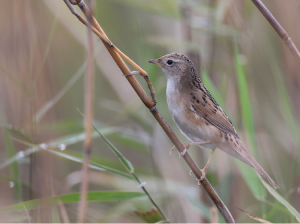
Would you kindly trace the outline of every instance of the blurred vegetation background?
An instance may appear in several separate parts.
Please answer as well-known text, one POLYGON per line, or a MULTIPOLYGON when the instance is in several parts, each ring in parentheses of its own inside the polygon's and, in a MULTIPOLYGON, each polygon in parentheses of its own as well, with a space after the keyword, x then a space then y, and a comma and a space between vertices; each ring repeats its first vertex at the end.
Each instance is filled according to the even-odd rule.
MULTIPOLYGON (((150 59, 154 59, 171 52, 186 53, 193 61, 204 83, 227 113, 242 139, 262 166, 280 187, 276 192, 265 188, 252 169, 219 150, 215 153, 208 171, 207 177, 231 212, 237 222, 256 222, 237 209, 237 207, 272 222, 299 222, 300 198, 299 136, 300 86, 299 64, 277 34, 251 1, 223 0, 94 0, 96 18, 112 42, 127 55, 147 71, 154 86, 158 101, 157 108, 181 141, 187 141, 173 122, 167 107, 165 92, 167 79, 158 67, 146 62, 150 59)), ((58 195, 69 195, 80 191, 83 130, 83 118, 77 109, 83 112, 84 102, 83 94, 87 39, 87 28, 72 15, 62 0, 29 0, 25 1, 2 0, 0 10, 0 92, 0 117, 1 121, 0 154, 0 222, 28 222, 30 217, 31 222, 76 222, 77 216, 76 196, 70 204, 64 199, 52 201, 48 198, 58 195)), ((148 110, 143 105, 118 68, 99 39, 95 37, 95 125, 131 163, 142 182, 171 222, 211 222, 213 203, 189 172, 188 166, 175 152, 170 156, 169 151, 173 145, 148 110)), ((142 213, 151 210, 153 206, 145 196, 128 200, 106 201, 92 201, 88 203, 87 222, 144 222, 134 211, 142 213)), ((296 46, 300 47, 300 31, 298 22, 300 5, 299 1, 264 0, 263 2, 292 38, 296 46)), ((125 191, 142 192, 137 183, 131 179, 115 173, 90 169, 90 191, 125 191)), ((104 166, 127 173, 122 164, 102 138, 95 132, 91 158, 97 168, 104 166)), ((189 151, 199 166, 204 167, 209 153, 193 146, 189 151)), ((136 77, 147 92, 147 85, 141 77, 136 77)))

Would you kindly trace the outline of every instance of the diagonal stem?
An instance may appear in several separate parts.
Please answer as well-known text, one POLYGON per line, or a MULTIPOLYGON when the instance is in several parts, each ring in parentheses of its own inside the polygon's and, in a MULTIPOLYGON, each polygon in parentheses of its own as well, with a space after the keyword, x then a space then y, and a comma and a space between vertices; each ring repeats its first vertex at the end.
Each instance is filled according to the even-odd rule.
MULTIPOLYGON (((176 147, 180 153, 184 151, 184 147, 174 133, 170 128, 157 109, 151 100, 147 95, 135 78, 132 76, 125 76, 131 73, 129 69, 124 62, 120 56, 116 51, 116 48, 111 46, 102 39, 101 39, 105 46, 128 81, 137 94, 145 105, 148 108, 167 135, 176 147)), ((208 194, 215 204, 227 223, 235 223, 234 219, 229 211, 214 189, 206 178, 203 178, 200 182, 208 194)), ((188 152, 183 157, 186 162, 189 166, 195 175, 198 180, 202 176, 202 172, 198 166, 191 157, 188 152)), ((106 35, 100 26, 95 18, 93 18, 92 23, 93 27, 104 37, 108 39, 106 35)), ((83 0, 81 0, 79 6, 86 16, 89 11, 83 0)), ((147 73, 143 70, 137 69, 143 73, 147 73)), ((74 15, 75 15, 72 10, 71 10, 74 15)), ((68 0, 64 0, 65 2, 68 0)))
MULTIPOLYGON (((156 208, 160 213, 164 219, 165 221, 169 221, 168 220, 160 208, 156 203, 152 197, 144 186, 141 187, 142 189, 148 197, 151 202, 156 208)), ((132 173, 132 174, 139 184, 142 184, 138 177, 135 173, 132 173)))
POLYGON ((252 1, 254 4, 268 21, 282 39, 298 62, 300 65, 300 55, 299 51, 292 40, 289 36, 287 32, 285 30, 280 24, 266 7, 260 0, 252 0, 252 1))

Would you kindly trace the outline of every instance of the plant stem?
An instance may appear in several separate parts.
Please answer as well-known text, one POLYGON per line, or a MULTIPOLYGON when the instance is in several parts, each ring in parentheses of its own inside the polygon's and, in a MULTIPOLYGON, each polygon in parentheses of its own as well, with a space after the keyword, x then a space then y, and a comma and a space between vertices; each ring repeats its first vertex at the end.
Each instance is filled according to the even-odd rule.
MULTIPOLYGON (((144 186, 141 186, 141 187, 145 193, 148 197, 149 199, 156 208, 160 213, 165 220, 168 221, 168 220, 160 208, 156 203, 152 197, 144 186)), ((134 178, 136 179, 139 184, 142 184, 138 177, 135 173, 131 173, 134 178)))
MULTIPOLYGON (((89 167, 91 150, 92 142, 92 136, 93 124, 92 126, 93 118, 93 110, 94 88, 93 53, 93 38, 91 29, 92 13, 92 9, 88 15, 87 15, 89 23, 88 26, 88 35, 87 58, 87 64, 85 80, 85 131, 86 137, 84 143, 84 162, 82 168, 81 196, 80 202, 78 208, 78 222, 81 223, 85 222, 86 215, 87 209, 87 197, 89 181, 89 167)), ((91 7, 91 0, 89 0, 90 5, 91 7)))
MULTIPOLYGON (((168 137, 172 142, 180 153, 184 151, 185 148, 171 129, 159 112, 155 106, 155 104, 147 95, 136 79, 131 75, 127 75, 131 73, 131 72, 122 59, 120 55, 126 60, 130 63, 134 63, 137 69, 146 77, 147 73, 137 65, 123 53, 118 50, 115 46, 109 43, 111 43, 103 30, 95 18, 93 16, 92 21, 92 26, 97 30, 97 34, 120 69, 125 77, 128 81, 146 107, 147 107, 160 125, 168 137), (105 41, 108 40, 108 42, 105 41)), ((227 223, 235 223, 235 222, 231 214, 217 193, 206 178, 199 181, 215 204, 227 223)), ((189 166, 195 175, 197 179, 200 179, 202 175, 202 171, 191 157, 187 151, 183 157, 183 158, 189 166)), ((89 15, 89 10, 83 0, 78 5, 85 15, 89 15)), ((82 18, 75 10, 70 4, 66 3, 72 13, 82 22, 82 18)), ((66 2, 68 0, 63 0, 66 2)))

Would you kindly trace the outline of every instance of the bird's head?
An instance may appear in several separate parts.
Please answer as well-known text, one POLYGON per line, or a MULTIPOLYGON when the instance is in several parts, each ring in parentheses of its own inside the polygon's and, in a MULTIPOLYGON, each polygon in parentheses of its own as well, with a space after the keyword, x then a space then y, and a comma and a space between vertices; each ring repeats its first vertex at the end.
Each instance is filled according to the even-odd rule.
POLYGON ((194 66, 190 59, 184 55, 182 54, 172 53, 163 56, 157 59, 147 61, 151 63, 158 65, 163 71, 166 75, 168 79, 171 78, 179 78, 184 75, 186 74, 187 69, 194 69, 194 66))

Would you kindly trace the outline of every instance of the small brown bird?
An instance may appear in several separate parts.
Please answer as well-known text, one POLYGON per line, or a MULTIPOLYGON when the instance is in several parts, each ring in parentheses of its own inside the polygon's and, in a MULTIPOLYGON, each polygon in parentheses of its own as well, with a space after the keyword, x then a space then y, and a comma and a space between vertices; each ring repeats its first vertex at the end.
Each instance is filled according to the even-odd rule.
POLYGON ((274 188, 279 188, 276 184, 258 163, 247 148, 243 144, 230 120, 203 84, 200 79, 193 64, 189 58, 184 55, 175 53, 172 53, 155 60, 149 60, 148 62, 158 65, 168 78, 166 92, 169 111, 178 127, 181 131, 193 143, 184 143, 185 151, 180 155, 184 155, 191 145, 197 145, 201 148, 212 150, 209 160, 203 170, 203 175, 205 175, 212 156, 216 148, 220 149, 254 168, 257 172, 267 179, 274 188))

